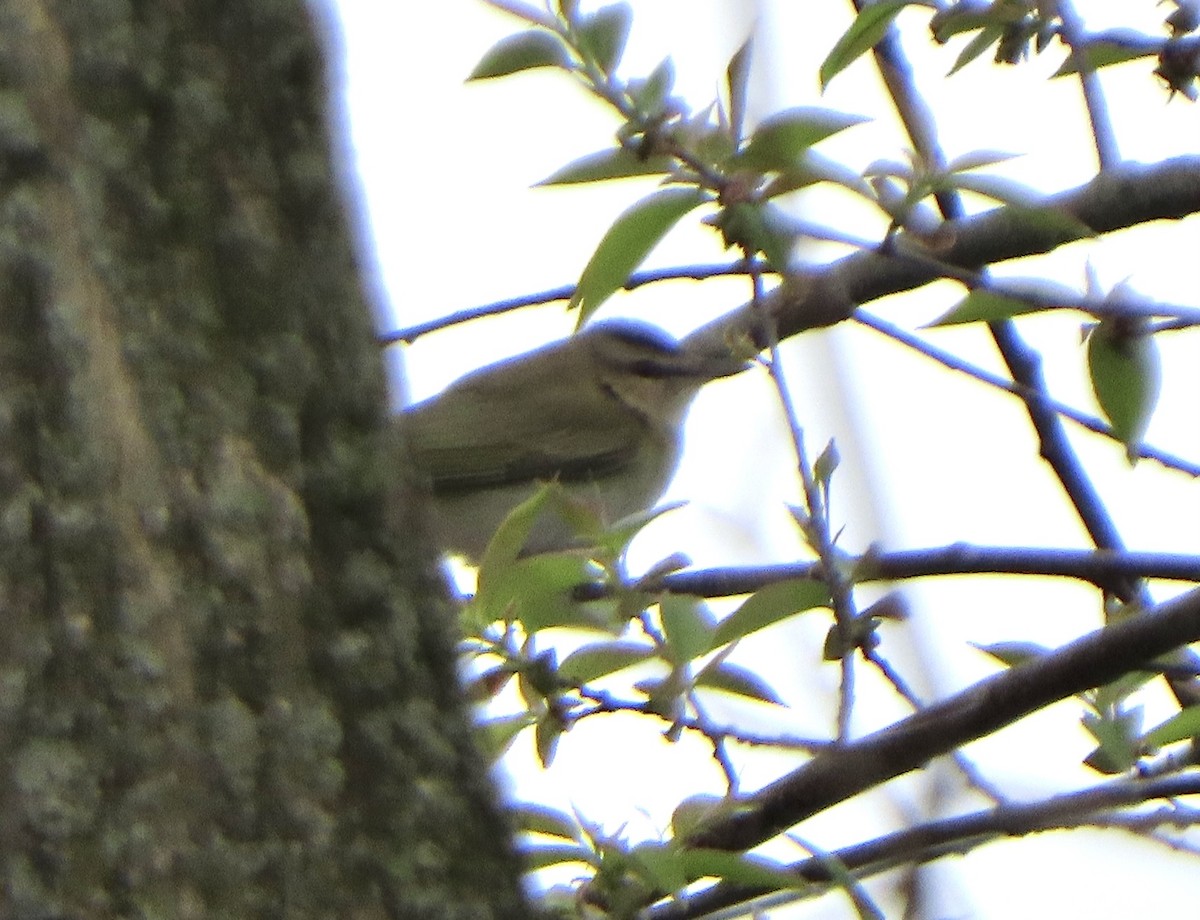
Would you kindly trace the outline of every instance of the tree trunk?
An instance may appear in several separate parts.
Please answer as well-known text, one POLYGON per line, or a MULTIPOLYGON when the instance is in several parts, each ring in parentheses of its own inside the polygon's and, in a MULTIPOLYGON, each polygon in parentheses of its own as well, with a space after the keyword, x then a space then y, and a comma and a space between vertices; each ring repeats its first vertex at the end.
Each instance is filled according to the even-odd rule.
POLYGON ((6 628, 0 656, 0 918, 485 918, 523 915, 511 850, 455 685, 451 622, 410 508, 400 452, 388 433, 382 370, 330 166, 322 63, 302 1, 0 0, 0 604, 6 628))

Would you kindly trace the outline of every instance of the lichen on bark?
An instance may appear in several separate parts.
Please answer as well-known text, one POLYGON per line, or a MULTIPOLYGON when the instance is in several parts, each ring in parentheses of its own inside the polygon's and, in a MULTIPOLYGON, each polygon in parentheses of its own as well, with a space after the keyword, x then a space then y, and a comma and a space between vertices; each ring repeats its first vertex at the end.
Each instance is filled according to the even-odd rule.
POLYGON ((302 2, 236 3, 0 2, 0 602, 7 628, 0 654, 0 917, 497 917, 522 915, 513 859, 455 687, 451 636, 424 547, 414 534, 386 416, 382 371, 329 163, 321 60, 302 2))

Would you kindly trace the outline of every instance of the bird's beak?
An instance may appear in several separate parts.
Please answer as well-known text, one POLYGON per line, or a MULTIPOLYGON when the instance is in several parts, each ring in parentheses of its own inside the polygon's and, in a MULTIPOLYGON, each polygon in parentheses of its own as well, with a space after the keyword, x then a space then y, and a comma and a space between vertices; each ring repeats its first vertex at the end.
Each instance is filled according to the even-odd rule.
POLYGON ((697 355, 693 364, 690 375, 706 380, 711 380, 736 375, 750 368, 753 364, 728 352, 697 355))

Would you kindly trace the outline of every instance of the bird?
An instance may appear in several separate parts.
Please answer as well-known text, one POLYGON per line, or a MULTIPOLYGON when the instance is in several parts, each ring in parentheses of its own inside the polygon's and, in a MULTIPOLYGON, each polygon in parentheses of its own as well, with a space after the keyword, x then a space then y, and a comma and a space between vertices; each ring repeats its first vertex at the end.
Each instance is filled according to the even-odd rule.
MULTIPOLYGON (((749 362, 726 351, 702 352, 684 347, 661 329, 643 321, 616 319, 587 325, 571 337, 462 376, 441 393, 408 408, 399 417, 403 437, 431 496, 434 535, 443 549, 477 563, 494 532, 510 511, 546 483, 559 483, 573 499, 584 502, 606 525, 656 505, 680 461, 683 417, 703 384, 747 369, 749 362)), ((544 512, 530 532, 522 556, 578 547, 576 530, 559 515, 544 512)))

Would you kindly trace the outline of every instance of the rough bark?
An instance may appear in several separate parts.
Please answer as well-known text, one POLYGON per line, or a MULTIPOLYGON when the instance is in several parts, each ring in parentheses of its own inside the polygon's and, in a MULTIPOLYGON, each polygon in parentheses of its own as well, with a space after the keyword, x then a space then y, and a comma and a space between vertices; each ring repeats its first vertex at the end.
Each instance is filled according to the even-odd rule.
POLYGON ((0 0, 0 603, 6 630, 0 649, 0 917, 481 918, 523 915, 510 848, 455 688, 449 620, 410 515, 396 446, 388 441, 382 370, 330 168, 321 56, 299 0, 60 0, 0 0))

